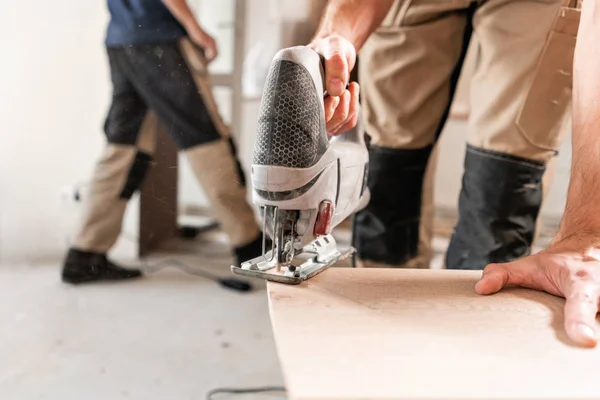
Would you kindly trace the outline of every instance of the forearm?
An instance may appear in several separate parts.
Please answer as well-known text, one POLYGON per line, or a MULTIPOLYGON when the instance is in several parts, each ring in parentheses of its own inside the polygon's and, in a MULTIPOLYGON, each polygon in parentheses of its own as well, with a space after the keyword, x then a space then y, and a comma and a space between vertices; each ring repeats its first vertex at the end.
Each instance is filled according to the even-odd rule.
POLYGON ((317 39, 336 34, 342 36, 353 44, 357 51, 360 49, 368 37, 380 24, 393 4, 393 0, 330 0, 327 6, 315 37, 317 39))
POLYGON ((600 46, 600 0, 585 0, 583 5, 574 61, 573 106, 573 151, 570 183, 566 208, 561 227, 561 238, 584 230, 600 232, 600 46))
POLYGON ((165 5, 173 15, 180 23, 188 33, 188 34, 192 34, 192 30, 193 31, 200 29, 196 19, 192 11, 187 4, 186 0, 162 0, 165 5))

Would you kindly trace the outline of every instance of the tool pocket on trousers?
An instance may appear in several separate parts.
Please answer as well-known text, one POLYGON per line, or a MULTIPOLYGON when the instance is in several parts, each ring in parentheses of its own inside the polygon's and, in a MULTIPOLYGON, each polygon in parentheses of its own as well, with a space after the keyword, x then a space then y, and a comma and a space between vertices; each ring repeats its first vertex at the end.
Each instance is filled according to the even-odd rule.
POLYGON ((517 116, 516 125, 528 142, 537 147, 548 150, 557 151, 563 136, 562 122, 570 107, 572 95, 573 63, 577 27, 579 19, 570 14, 571 10, 563 9, 547 39, 536 68, 533 79, 517 116))
POLYGON ((200 75, 208 75, 206 58, 203 51, 188 38, 182 38, 179 43, 180 48, 189 66, 193 70, 189 72, 191 72, 200 75))

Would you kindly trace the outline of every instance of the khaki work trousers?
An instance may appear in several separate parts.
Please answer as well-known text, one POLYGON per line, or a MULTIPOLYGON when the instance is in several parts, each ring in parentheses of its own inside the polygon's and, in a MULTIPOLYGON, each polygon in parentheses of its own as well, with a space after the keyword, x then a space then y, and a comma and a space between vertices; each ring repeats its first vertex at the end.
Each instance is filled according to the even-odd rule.
MULTIPOLYGON (((368 40, 359 55, 361 92, 364 107, 366 131, 371 137, 371 143, 375 148, 407 151, 425 149, 434 145, 445 123, 470 39, 474 37, 474 71, 470 83, 470 112, 467 135, 468 153, 482 154, 489 158, 498 157, 512 162, 538 166, 544 170, 548 162, 550 171, 566 129, 561 129, 571 103, 573 53, 578 25, 578 12, 567 8, 570 2, 557 0, 397 0, 379 28, 368 40)), ((437 152, 433 148, 422 184, 418 251, 400 264, 383 260, 374 260, 359 251, 360 265, 369 267, 396 266, 427 268, 432 255, 431 246, 433 215, 433 186, 437 152)), ((546 174, 542 186, 547 193, 551 174, 546 174)))
POLYGON ((109 50, 114 91, 112 104, 105 128, 109 142, 95 169, 89 194, 84 201, 84 213, 72 246, 77 250, 104 253, 114 245, 120 233, 127 202, 142 183, 147 168, 151 167, 158 129, 166 129, 188 160, 211 205, 213 211, 233 246, 241 247, 255 240, 260 235, 253 210, 246 200, 246 190, 242 173, 228 129, 220 116, 214 99, 204 56, 186 37, 177 43, 109 50))

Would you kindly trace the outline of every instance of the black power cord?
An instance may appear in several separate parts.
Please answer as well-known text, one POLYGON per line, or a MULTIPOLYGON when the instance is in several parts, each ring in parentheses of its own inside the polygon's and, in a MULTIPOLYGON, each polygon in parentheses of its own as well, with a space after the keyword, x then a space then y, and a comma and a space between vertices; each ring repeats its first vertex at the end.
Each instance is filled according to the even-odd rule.
POLYGON ((281 392, 285 393, 286 391, 285 387, 273 386, 263 386, 265 387, 249 388, 220 388, 212 390, 207 393, 206 400, 214 400, 216 394, 245 394, 256 393, 277 392, 281 392))
MULTIPOLYGON (((252 284, 245 280, 234 278, 223 278, 200 268, 193 268, 186 264, 176 259, 165 259, 153 264, 148 264, 147 259, 143 256, 141 259, 143 270, 152 273, 156 272, 164 268, 172 266, 180 269, 191 275, 199 276, 213 281, 218 283, 223 287, 240 292, 250 292, 253 288, 252 284)), ((138 243, 138 238, 133 235, 122 232, 120 236, 134 243, 138 243)))
POLYGON ((213 281, 218 283, 223 287, 241 292, 248 292, 253 289, 252 285, 247 281, 235 278, 223 278, 202 269, 197 268, 193 268, 178 260, 174 259, 165 259, 153 264, 147 264, 145 257, 142 261, 144 266, 144 270, 153 273, 170 266, 174 266, 182 270, 191 275, 199 276, 213 281))

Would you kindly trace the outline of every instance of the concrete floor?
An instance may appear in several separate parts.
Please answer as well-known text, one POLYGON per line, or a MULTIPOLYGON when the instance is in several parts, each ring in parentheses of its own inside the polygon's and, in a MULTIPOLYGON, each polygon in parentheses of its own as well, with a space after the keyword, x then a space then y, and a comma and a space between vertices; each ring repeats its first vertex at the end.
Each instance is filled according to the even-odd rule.
MULTIPOLYGON (((258 286, 254 292, 243 294, 227 290, 208 280, 187 274, 172 268, 162 270, 136 281, 114 284, 95 284, 83 287, 66 286, 60 282, 58 262, 33 266, 2 266, 0 270, 0 398, 5 399, 204 399, 207 391, 217 387, 253 387, 265 385, 283 385, 271 331, 264 285, 258 286)), ((149 264, 172 257, 192 266, 198 265, 225 276, 230 262, 226 245, 199 243, 183 243, 187 250, 182 257, 180 244, 164 253, 153 256, 149 264)), ((283 399, 283 395, 221 396, 217 399, 283 399)))
MULTIPOLYGON (((0 266, 0 398, 24 400, 104 399, 203 399, 209 390, 219 387, 254 387, 266 385, 283 385, 270 325, 265 287, 261 281, 254 281, 255 291, 243 294, 226 289, 211 281, 173 268, 158 270, 137 281, 74 287, 62 284, 59 279, 59 261, 21 266, 0 266)), ((230 257, 225 237, 216 231, 191 241, 173 241, 143 263, 149 272, 157 265, 175 260, 189 266, 193 272, 200 268, 221 276, 229 276, 230 257)), ((442 268, 444 251, 448 244, 448 237, 436 236, 433 242, 435 253, 431 268, 442 268)), ((285 399, 283 394, 222 395, 217 399, 285 399)), ((340 244, 348 244, 350 233, 337 231, 340 244)), ((130 262, 125 264, 139 265, 139 261, 130 262)))

